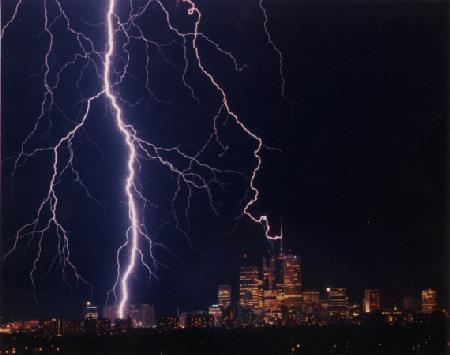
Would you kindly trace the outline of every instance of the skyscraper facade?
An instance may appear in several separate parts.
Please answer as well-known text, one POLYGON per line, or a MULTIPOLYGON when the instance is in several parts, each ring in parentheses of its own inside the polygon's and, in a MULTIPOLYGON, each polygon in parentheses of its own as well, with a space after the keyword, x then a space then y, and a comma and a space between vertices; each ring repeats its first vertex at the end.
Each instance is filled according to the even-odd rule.
POLYGON ((242 306, 247 306, 253 308, 260 308, 262 305, 262 281, 259 276, 259 272, 258 267, 254 266, 244 266, 240 268, 239 298, 239 304, 242 306))
POLYGON ((99 318, 98 309, 91 301, 87 301, 86 304, 85 308, 84 317, 86 319, 94 319, 94 320, 99 318))
POLYGON ((277 299, 276 280, 277 269, 276 268, 277 264, 277 260, 274 255, 269 258, 263 258, 263 302, 264 308, 269 316, 274 316, 274 312, 276 314, 280 307, 280 300, 277 299))
POLYGON ((218 285, 218 305, 224 308, 225 308, 231 305, 231 286, 229 285, 218 285))
POLYGON ((278 301, 282 304, 284 300, 284 257, 285 255, 282 249, 278 254, 275 261, 275 283, 276 297, 278 301))
POLYGON ((284 286, 283 289, 284 293, 283 298, 283 302, 286 306, 291 307, 296 307, 301 305, 302 297, 301 289, 302 285, 301 274, 300 259, 297 255, 289 254, 285 254, 282 259, 283 265, 283 282, 284 286))
POLYGON ((436 291, 429 288, 428 289, 422 290, 421 294, 422 302, 422 312, 428 314, 433 312, 437 310, 437 296, 436 291))
POLYGON ((269 258, 263 258, 263 286, 264 290, 273 290, 275 289, 276 279, 276 258, 274 255, 269 258))
POLYGON ((327 304, 328 312, 330 316, 346 316, 348 312, 348 299, 345 288, 327 288, 327 304))
POLYGON ((366 289, 364 292, 363 307, 363 311, 366 313, 370 313, 372 312, 380 309, 380 291, 377 289, 366 289))

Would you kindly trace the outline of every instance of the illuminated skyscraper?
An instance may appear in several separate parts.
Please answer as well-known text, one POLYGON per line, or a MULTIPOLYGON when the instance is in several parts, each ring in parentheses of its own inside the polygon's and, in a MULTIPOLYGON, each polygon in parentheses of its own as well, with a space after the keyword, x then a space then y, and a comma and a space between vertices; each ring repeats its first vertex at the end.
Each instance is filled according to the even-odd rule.
POLYGON ((277 299, 277 295, 275 290, 263 290, 263 306, 267 313, 271 314, 280 309, 281 304, 279 300, 277 299))
POLYGON ((431 289, 424 289, 426 290, 422 290, 421 294, 422 302, 422 312, 428 314, 433 312, 437 310, 437 298, 436 291, 431 289))
POLYGON ((283 263, 283 285, 284 283, 283 292, 284 290, 283 302, 287 307, 294 306, 300 306, 302 298, 301 289, 302 285, 301 276, 300 260, 297 255, 289 254, 285 254, 282 259, 283 263))
POLYGON ((263 306, 266 311, 267 315, 272 316, 280 307, 280 302, 277 298, 276 285, 276 257, 272 255, 269 259, 263 258, 263 306))
POLYGON ((254 266, 244 266, 240 268, 240 275, 239 304, 242 306, 248 306, 254 308, 258 308, 262 306, 262 281, 259 276, 259 272, 258 267, 254 266))
POLYGON ((272 255, 269 259, 263 258, 263 289, 266 290, 273 290, 275 289, 276 281, 276 257, 272 255))
POLYGON ((284 264, 283 260, 285 255, 283 249, 283 224, 281 220, 281 227, 280 234, 281 238, 280 243, 280 250, 275 260, 274 266, 275 270, 275 283, 276 299, 281 305, 284 299, 284 264))
POLYGON ((218 285, 218 305, 224 308, 225 308, 231 305, 231 286, 229 285, 218 285))
POLYGON ((364 292, 363 307, 363 311, 366 313, 370 313, 376 310, 380 310, 380 291, 377 289, 366 289, 364 292))
POLYGON ((346 294, 346 288, 327 288, 327 305, 330 316, 346 316, 348 312, 348 298, 346 294))
POLYGON ((284 298, 284 257, 285 255, 282 249, 278 254, 275 261, 275 282, 276 298, 280 304, 283 302, 284 298))
POLYGON ((86 302, 85 311, 84 313, 85 319, 98 319, 99 317, 98 313, 98 309, 91 301, 87 301, 89 302, 86 302))
POLYGON ((275 283, 276 297, 277 300, 289 308, 297 308, 301 305, 302 299, 302 284, 300 259, 297 255, 284 253, 283 248, 283 234, 282 223, 280 232, 281 240, 280 251, 276 259, 271 259, 270 264, 266 267, 265 278, 267 273, 267 281, 272 284, 275 283))

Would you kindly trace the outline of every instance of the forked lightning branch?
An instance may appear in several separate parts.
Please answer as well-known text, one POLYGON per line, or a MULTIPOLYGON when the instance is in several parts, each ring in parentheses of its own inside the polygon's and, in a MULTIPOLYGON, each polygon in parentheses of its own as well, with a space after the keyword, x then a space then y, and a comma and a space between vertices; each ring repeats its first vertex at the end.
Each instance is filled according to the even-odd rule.
MULTIPOLYGON (((64 174, 70 174, 90 199, 96 200, 73 163, 76 152, 74 138, 82 132, 87 121, 91 118, 93 105, 101 98, 106 99, 108 106, 109 124, 113 125, 119 134, 126 150, 126 160, 116 162, 124 168, 124 182, 121 188, 126 200, 126 208, 124 212, 128 219, 123 241, 116 253, 116 279, 110 291, 118 307, 118 318, 123 318, 131 293, 129 280, 140 264, 153 276, 157 262, 152 251, 158 243, 153 240, 145 225, 143 215, 145 206, 152 203, 145 195, 140 182, 140 157, 157 163, 176 177, 177 187, 173 192, 170 203, 174 206, 178 198, 182 186, 189 192, 184 208, 189 209, 193 191, 203 192, 207 197, 212 211, 218 213, 214 201, 214 186, 224 189, 223 177, 232 174, 246 181, 248 188, 240 215, 235 218, 245 217, 261 225, 265 237, 270 240, 281 239, 281 235, 273 233, 268 216, 254 214, 251 209, 258 201, 260 192, 255 181, 263 163, 261 153, 265 146, 261 137, 245 123, 245 119, 233 110, 224 87, 208 68, 208 63, 200 51, 199 41, 203 41, 229 62, 238 72, 245 68, 234 55, 202 31, 202 19, 204 15, 197 3, 191 0, 181 0, 177 10, 189 20, 191 28, 188 32, 176 26, 173 12, 163 0, 150 0, 139 6, 135 6, 133 1, 107 0, 104 5, 105 21, 94 25, 104 30, 106 42, 102 48, 96 48, 95 41, 74 26, 62 0, 42 0, 44 27, 41 35, 48 39, 43 59, 43 75, 42 84, 44 91, 38 114, 34 119, 33 128, 22 142, 20 150, 15 158, 11 180, 28 161, 42 155, 51 156, 50 175, 45 194, 36 209, 34 218, 18 229, 3 257, 7 259, 23 245, 27 248, 34 240, 37 244, 37 250, 29 273, 30 281, 35 290, 36 274, 40 269, 44 238, 50 234, 57 234, 57 252, 50 263, 49 270, 59 264, 65 282, 72 288, 69 275, 92 288, 88 281, 79 273, 70 253, 70 234, 60 220, 59 207, 63 202, 57 191, 64 174), (182 48, 184 66, 181 76, 183 85, 194 101, 199 103, 200 94, 188 80, 187 71, 194 65, 220 99, 216 116, 212 118, 210 134, 195 154, 189 154, 180 146, 160 146, 147 139, 131 124, 131 120, 124 114, 123 105, 130 105, 120 94, 118 88, 129 74, 128 67, 133 54, 130 48, 131 41, 141 42, 146 50, 146 90, 149 97, 163 104, 167 104, 156 96, 149 82, 150 59, 149 50, 154 47, 163 54, 163 48, 175 43, 182 48), (252 142, 254 163, 249 176, 238 170, 219 168, 206 162, 203 156, 209 145, 216 144, 225 150, 226 146, 221 140, 217 116, 226 114, 252 142), (81 67, 76 86, 89 69, 93 67, 99 90, 88 97, 81 97, 81 111, 77 117, 69 117, 58 105, 56 94, 61 90, 65 72, 81 63, 81 67), (52 110, 58 110, 72 125, 53 145, 35 144, 43 123, 52 110), (139 19, 150 16, 149 6, 156 7, 173 39, 167 43, 160 43, 147 36, 139 24, 139 19), (77 46, 73 52, 72 59, 56 67, 50 59, 54 53, 57 40, 55 25, 63 25, 66 32, 74 39, 77 46), (127 6, 129 10, 127 16, 119 16, 118 6, 127 6), (120 66, 114 65, 118 59, 126 64, 120 66), (123 43, 117 40, 118 36, 126 39, 123 43), (126 57, 116 55, 119 49, 126 57), (185 162, 181 169, 178 161, 185 162)), ((280 94, 285 100, 285 80, 283 76, 283 55, 270 35, 268 14, 261 0, 256 1, 262 20, 261 28, 266 38, 266 44, 279 59, 280 94)), ((27 4, 27 0, 19 0, 13 7, 11 17, 2 21, 1 39, 3 40, 13 26, 27 26, 17 19, 27 4)), ((173 211, 177 228, 189 239, 188 233, 178 224, 177 213, 173 211)))

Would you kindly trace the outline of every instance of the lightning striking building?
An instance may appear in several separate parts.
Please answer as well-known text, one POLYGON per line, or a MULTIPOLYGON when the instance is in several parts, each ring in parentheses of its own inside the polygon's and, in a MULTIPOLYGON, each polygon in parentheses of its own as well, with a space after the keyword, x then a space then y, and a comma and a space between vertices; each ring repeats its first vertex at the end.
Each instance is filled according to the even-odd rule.
MULTIPOLYGON (((45 47, 35 59, 42 64, 42 93, 39 100, 40 113, 34 119, 33 128, 23 140, 17 156, 12 162, 12 181, 17 172, 27 161, 44 153, 50 156, 45 160, 48 178, 43 194, 34 210, 35 216, 20 225, 3 258, 8 258, 29 236, 36 252, 28 275, 36 299, 36 277, 41 270, 41 257, 47 254, 44 239, 49 235, 55 235, 57 240, 57 254, 53 260, 60 260, 61 272, 77 282, 82 282, 92 293, 93 285, 79 273, 70 253, 72 238, 69 228, 60 222, 60 208, 65 203, 59 187, 70 177, 79 185, 91 201, 98 202, 83 182, 74 163, 77 159, 77 148, 75 143, 87 128, 100 102, 107 107, 108 120, 104 120, 106 130, 114 128, 124 148, 124 159, 116 162, 124 171, 118 190, 122 191, 120 198, 126 201, 123 217, 128 221, 117 237, 120 241, 115 252, 116 279, 106 294, 114 299, 116 315, 109 318, 126 319, 133 299, 130 281, 140 267, 153 276, 156 263, 152 249, 154 244, 144 222, 145 207, 152 204, 145 196, 141 172, 143 160, 155 163, 177 180, 177 187, 168 194, 173 208, 170 213, 176 221, 176 229, 190 238, 177 219, 178 212, 175 207, 186 191, 187 197, 182 214, 188 216, 192 193, 200 190, 209 200, 209 207, 218 215, 211 188, 228 182, 231 173, 239 180, 244 176, 247 186, 243 197, 237 198, 240 216, 245 216, 260 226, 267 240, 280 240, 282 236, 274 234, 267 215, 258 215, 251 213, 261 194, 255 182, 263 163, 262 154, 266 146, 261 138, 248 127, 232 106, 223 83, 210 72, 210 64, 203 52, 208 47, 234 64, 235 71, 241 71, 247 65, 239 65, 235 57, 202 31, 204 15, 194 0, 177 1, 174 11, 170 2, 145 0, 138 8, 133 1, 108 0, 102 3, 102 20, 93 25, 102 33, 99 43, 89 36, 92 26, 73 26, 79 19, 73 18, 65 1, 40 1, 43 26, 36 35, 45 39, 45 47), (182 83, 185 90, 195 103, 200 104, 195 85, 191 86, 186 78, 191 71, 200 75, 194 82, 205 80, 208 90, 204 95, 208 98, 214 92, 219 100, 213 110, 215 115, 209 131, 202 139, 199 150, 190 155, 177 144, 158 146, 151 140, 144 137, 137 121, 143 114, 135 107, 142 102, 148 106, 152 100, 178 108, 178 103, 160 100, 153 90, 149 81, 151 66, 150 48, 156 49, 165 63, 182 76, 176 79, 182 83), (232 120, 244 137, 253 143, 249 153, 254 162, 250 171, 241 171, 232 166, 224 170, 206 163, 212 157, 204 158, 211 145, 216 144, 223 150, 216 157, 221 157, 230 146, 220 138, 218 123, 223 115, 232 120), (158 43, 157 39, 148 37, 139 23, 154 23, 151 11, 153 5, 162 16, 161 30, 166 32, 167 43, 158 43), (138 99, 134 104, 121 94, 129 89, 127 78, 142 77, 132 89, 138 99), (65 124, 59 133, 52 124, 53 117, 60 117, 65 124), (60 139, 35 145, 51 132, 60 139), (144 48, 145 65, 132 65, 142 53, 144 48), (73 117, 64 110, 63 100, 77 113, 73 117), (67 51, 67 60, 55 61, 61 50, 67 51), (178 28, 178 17, 184 18, 182 27, 178 28), (171 55, 164 53, 172 45, 179 50, 170 49, 171 55), (76 100, 72 102, 71 94, 75 94, 76 100), (49 127, 41 123, 49 120, 49 127)), ((281 99, 286 100, 282 53, 272 39, 268 29, 268 16, 262 0, 257 3, 263 20, 265 45, 270 47, 278 58, 281 89, 281 99)), ((35 10, 22 13, 26 3, 34 3, 19 0, 1 30, 0 38, 2 42, 15 23, 28 21, 26 14, 37 15, 35 10)), ((251 291, 250 303, 254 306, 261 302, 251 291)), ((125 320, 121 325, 128 327, 125 320)))

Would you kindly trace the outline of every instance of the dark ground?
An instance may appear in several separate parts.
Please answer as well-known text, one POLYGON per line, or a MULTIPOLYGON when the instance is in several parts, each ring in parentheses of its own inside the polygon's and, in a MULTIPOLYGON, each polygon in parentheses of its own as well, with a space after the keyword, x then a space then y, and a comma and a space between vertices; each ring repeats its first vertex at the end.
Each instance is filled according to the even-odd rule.
POLYGON ((160 355, 201 354, 215 355, 254 354, 353 354, 445 354, 447 350, 446 326, 441 322, 429 325, 418 324, 407 326, 344 326, 277 328, 241 329, 224 330, 202 329, 181 330, 161 334, 156 331, 136 332, 122 335, 106 336, 55 337, 51 338, 35 337, 29 334, 11 335, 2 335, 1 344, 3 352, 15 346, 16 354, 29 353, 55 353, 59 347, 59 353, 68 354, 156 354, 160 355))

